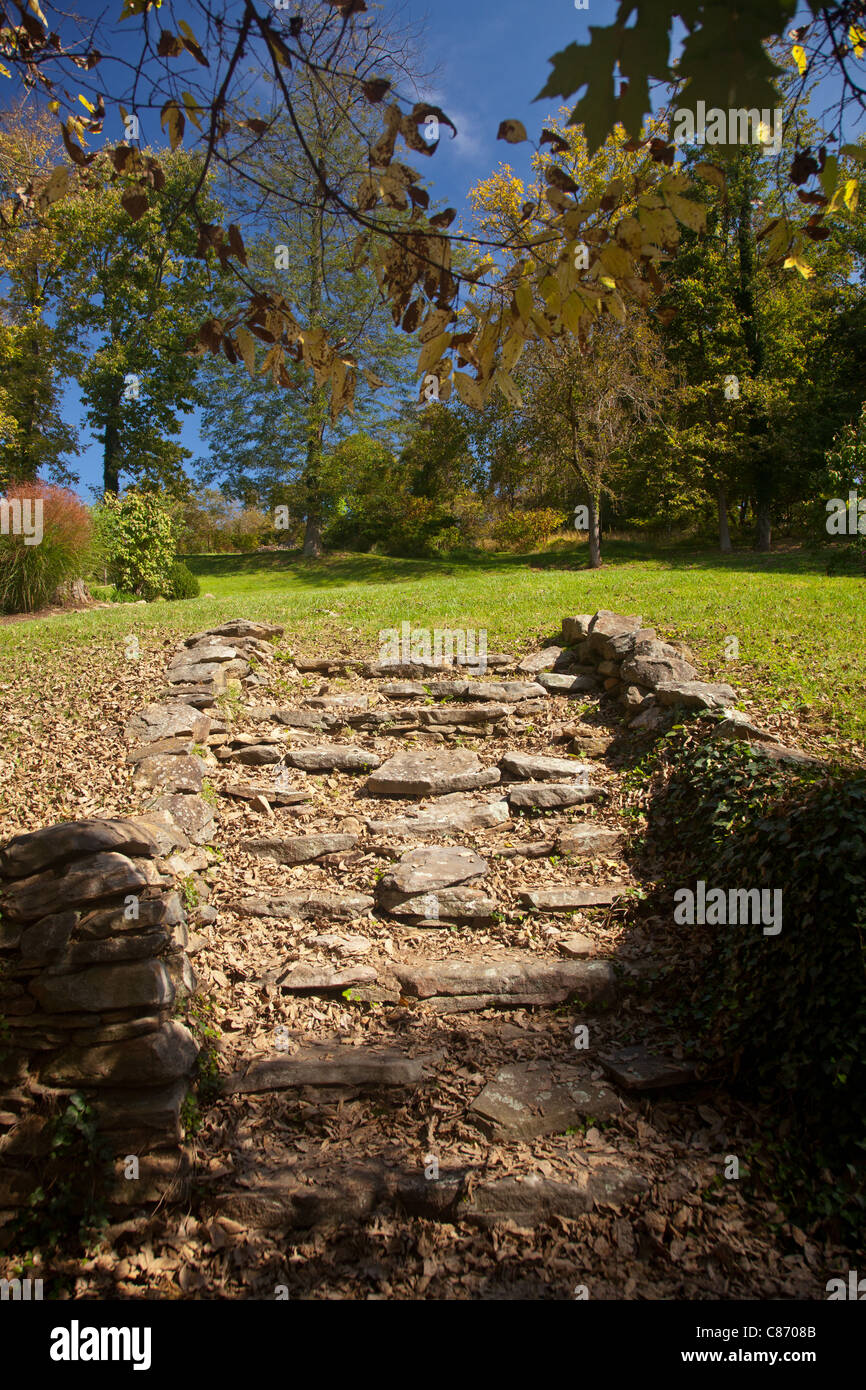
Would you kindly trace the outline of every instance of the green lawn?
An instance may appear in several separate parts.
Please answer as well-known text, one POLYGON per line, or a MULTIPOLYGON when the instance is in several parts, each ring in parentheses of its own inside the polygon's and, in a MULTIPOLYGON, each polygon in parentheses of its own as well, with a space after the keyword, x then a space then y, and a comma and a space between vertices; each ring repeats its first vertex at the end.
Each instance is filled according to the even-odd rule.
POLYGON ((7 675, 14 669, 14 653, 28 654, 29 673, 56 660, 114 648, 132 631, 147 646, 204 628, 230 616, 274 619, 286 624, 285 645, 297 652, 378 654, 378 631, 408 622, 415 626, 487 629, 489 649, 525 650, 557 632, 561 615, 607 608, 639 614, 663 636, 687 640, 706 676, 727 680, 761 706, 785 710, 800 721, 800 730, 811 740, 862 744, 866 735, 866 578, 847 576, 827 578, 824 557, 792 549, 761 557, 745 550, 727 557, 678 545, 667 548, 624 542, 607 542, 603 569, 587 572, 581 545, 533 556, 484 555, 465 561, 432 561, 349 554, 309 562, 292 553, 187 557, 208 599, 98 610, 0 626, 0 662, 7 675), (725 661, 725 638, 739 639, 739 661, 725 661))

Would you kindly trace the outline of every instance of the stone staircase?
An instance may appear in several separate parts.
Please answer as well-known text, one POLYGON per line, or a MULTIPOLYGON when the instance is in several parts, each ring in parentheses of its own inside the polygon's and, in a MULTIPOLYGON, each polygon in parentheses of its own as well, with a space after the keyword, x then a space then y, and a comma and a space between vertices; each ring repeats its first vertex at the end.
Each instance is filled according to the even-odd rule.
MULTIPOLYGON (((622 1049, 617 1020, 621 990, 637 979, 636 963, 616 949, 635 882, 622 855, 627 833, 611 807, 620 779, 602 753, 616 737, 597 708, 600 680, 556 647, 554 680, 510 679, 525 673, 499 668, 496 679, 385 680, 340 660, 301 658, 294 662, 296 698, 280 705, 257 698, 214 738, 209 775, 224 807, 219 842, 239 881, 235 892, 223 871, 213 901, 219 915, 196 962, 206 981, 211 942, 217 958, 227 931, 251 949, 243 1024, 223 1042, 225 1126, 213 1120, 200 1144, 216 1178, 203 1174, 204 1207, 250 1226, 299 1228, 350 1223, 389 1208, 441 1221, 538 1223, 602 1208, 631 1208, 649 1192, 651 1176, 627 1134, 641 1089, 692 1081, 690 1069, 673 1058, 622 1049)), ((232 951, 243 970, 246 956, 240 945, 232 951)))

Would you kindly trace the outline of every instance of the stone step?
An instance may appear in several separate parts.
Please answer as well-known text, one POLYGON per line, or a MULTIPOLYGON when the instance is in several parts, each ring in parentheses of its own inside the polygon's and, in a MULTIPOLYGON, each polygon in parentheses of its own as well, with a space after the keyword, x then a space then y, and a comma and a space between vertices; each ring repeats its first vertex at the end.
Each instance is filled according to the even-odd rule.
POLYGON ((500 759, 499 766, 501 772, 511 778, 527 782, 540 782, 547 781, 560 782, 566 779, 573 779, 586 783, 593 769, 590 764, 569 758, 560 758, 519 752, 507 753, 500 759))
POLYGON ((507 1221, 529 1230, 560 1218, 575 1219, 602 1205, 627 1209, 650 1191, 647 1179, 612 1150, 595 1152, 589 1157, 573 1161, 567 1181, 557 1181, 532 1172, 505 1178, 487 1178, 474 1168, 442 1168, 425 1161, 414 1168, 381 1161, 322 1170, 319 1166, 314 1181, 304 1181, 307 1165, 299 1163, 297 1171, 263 1172, 245 1188, 218 1194, 213 1200, 216 1213, 258 1229, 300 1229, 350 1227, 368 1219, 379 1207, 452 1224, 466 1222, 486 1228, 507 1221))
POLYGON ((594 801, 601 799, 607 795, 604 789, 580 783, 546 782, 527 782, 508 785, 505 789, 511 811, 538 809, 557 809, 594 801))
POLYGON ((576 994, 586 1004, 611 1003, 615 992, 615 978, 612 965, 608 961, 548 960, 530 956, 514 955, 495 959, 425 961, 413 964, 394 964, 392 968, 406 995, 424 1000, 443 997, 478 996, 501 998, 507 1002, 513 995, 544 1004, 560 1004, 576 994))
POLYGON ((358 893, 340 893, 323 890, 299 890, 280 895, 256 896, 240 900, 231 905, 231 910, 241 915, 266 917, 307 919, 319 916, 344 918, 364 915, 374 907, 373 897, 358 893))
POLYGON ((386 761, 366 780, 365 789, 372 796, 421 797, 470 790, 497 784, 500 779, 499 769, 492 767, 484 767, 477 754, 469 750, 459 749, 444 751, 420 749, 399 752, 386 761))
POLYGON ((321 1045, 303 1047, 291 1055, 252 1059, 224 1078, 221 1084, 221 1092, 225 1095, 256 1093, 307 1086, 337 1087, 342 1086, 418 1086, 424 1079, 425 1071, 441 1058, 441 1053, 412 1057, 399 1049, 321 1045))
POLYGON ((443 796, 434 806, 407 812, 406 816, 387 820, 367 819, 365 823, 369 834, 424 837, 449 832, 489 828, 506 823, 510 820, 508 803, 503 800, 479 802, 462 792, 443 796))
POLYGON ((521 905, 544 912, 571 912, 587 907, 599 905, 610 905, 619 899, 627 891, 627 884, 600 886, 588 885, 563 886, 548 888, 515 888, 521 905))
POLYGON ((502 1067, 470 1105, 469 1118, 493 1140, 528 1139, 554 1133, 560 1133, 586 1120, 603 1121, 613 1119, 620 1113, 621 1104, 615 1092, 591 1076, 587 1064, 554 1064, 536 1060, 502 1067))

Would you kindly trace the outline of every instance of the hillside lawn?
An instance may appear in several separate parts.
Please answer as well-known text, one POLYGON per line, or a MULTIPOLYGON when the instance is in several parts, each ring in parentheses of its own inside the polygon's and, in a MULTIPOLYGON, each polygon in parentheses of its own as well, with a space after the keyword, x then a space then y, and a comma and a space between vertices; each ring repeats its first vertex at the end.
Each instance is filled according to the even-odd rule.
POLYGON ((195 600, 112 607, 0 624, 0 685, 19 697, 36 696, 73 666, 126 680, 130 674, 124 639, 135 632, 144 654, 233 616, 279 621, 287 627, 282 646, 291 654, 378 657, 380 631, 408 621, 415 627, 487 630, 488 649, 523 654, 556 635, 562 615, 606 608, 639 615, 663 637, 688 642, 704 678, 726 680, 745 695, 740 707, 782 716, 782 731, 810 749, 862 762, 866 740, 866 577, 826 575, 827 554, 791 548, 765 555, 743 550, 728 556, 679 544, 667 547, 624 541, 606 541, 602 569, 585 569, 586 547, 576 543, 533 555, 485 554, 458 560, 412 560, 364 554, 338 554, 308 562, 292 551, 183 557, 200 580, 203 596, 195 600), (725 661, 725 638, 739 640, 739 660, 725 661))

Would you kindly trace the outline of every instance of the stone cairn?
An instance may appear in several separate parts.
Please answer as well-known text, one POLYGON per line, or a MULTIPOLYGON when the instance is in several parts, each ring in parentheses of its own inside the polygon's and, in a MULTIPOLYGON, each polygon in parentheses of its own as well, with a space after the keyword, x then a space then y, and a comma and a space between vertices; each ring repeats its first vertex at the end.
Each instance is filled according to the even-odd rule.
POLYGON ((94 819, 56 825, 12 838, 0 853, 0 1221, 26 1203, 41 1181, 57 1119, 73 1093, 81 1093, 116 1171, 106 1195, 114 1206, 132 1206, 182 1194, 190 1164, 183 1142, 182 1109, 200 1050, 191 1032, 171 1016, 177 1002, 198 986, 187 953, 189 935, 177 877, 207 863, 203 852, 191 849, 212 839, 214 810, 201 795, 204 764, 193 747, 225 738, 224 727, 204 713, 231 684, 257 683, 248 660, 271 661, 274 649, 267 640, 283 629, 239 620, 186 640, 173 656, 160 700, 134 715, 124 730, 134 787, 152 793, 141 815, 130 819, 94 819))

